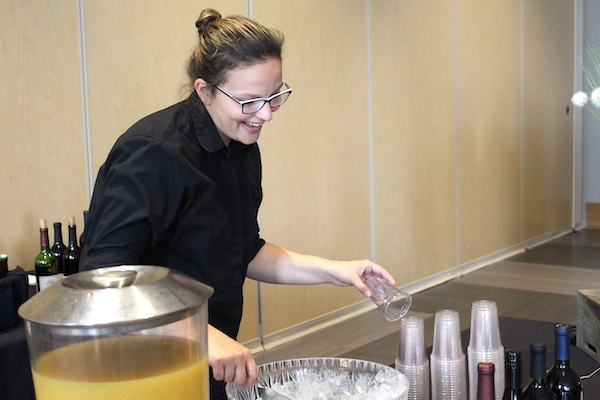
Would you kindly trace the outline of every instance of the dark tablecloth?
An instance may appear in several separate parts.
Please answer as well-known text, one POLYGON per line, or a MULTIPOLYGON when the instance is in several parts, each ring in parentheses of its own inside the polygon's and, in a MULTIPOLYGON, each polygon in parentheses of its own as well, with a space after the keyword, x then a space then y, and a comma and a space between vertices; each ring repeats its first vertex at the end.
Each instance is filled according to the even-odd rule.
POLYGON ((28 277, 26 272, 22 268, 19 267, 9 272, 5 278, 0 279, 0 332, 7 329, 12 328, 18 325, 20 321, 17 311, 20 306, 28 299, 28 277))
POLYGON ((27 274, 22 268, 18 267, 8 273, 7 277, 0 279, 0 400, 30 400, 35 399, 31 374, 29 356, 26 340, 25 329, 17 311, 21 304, 29 298, 28 278, 27 274))
POLYGON ((25 329, 21 322, 19 325, 10 329, 0 332, 0 399, 5 400, 31 400, 35 399, 32 380, 29 357, 26 340, 25 329))

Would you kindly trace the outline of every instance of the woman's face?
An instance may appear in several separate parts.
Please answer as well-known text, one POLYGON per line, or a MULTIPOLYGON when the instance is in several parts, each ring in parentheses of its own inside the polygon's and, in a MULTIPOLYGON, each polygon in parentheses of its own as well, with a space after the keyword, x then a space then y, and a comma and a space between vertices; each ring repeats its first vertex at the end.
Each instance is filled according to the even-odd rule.
MULTIPOLYGON (((196 79, 195 88, 215 124, 220 135, 227 146, 232 139, 247 145, 254 143, 258 140, 263 124, 271 120, 273 111, 269 104, 265 104, 258 112, 251 114, 242 113, 240 105, 235 101, 202 79, 196 79)), ((217 85, 237 100, 242 101, 257 98, 267 98, 280 90, 282 85, 282 70, 281 59, 271 58, 262 62, 245 67, 232 70, 227 73, 225 80, 217 85)))

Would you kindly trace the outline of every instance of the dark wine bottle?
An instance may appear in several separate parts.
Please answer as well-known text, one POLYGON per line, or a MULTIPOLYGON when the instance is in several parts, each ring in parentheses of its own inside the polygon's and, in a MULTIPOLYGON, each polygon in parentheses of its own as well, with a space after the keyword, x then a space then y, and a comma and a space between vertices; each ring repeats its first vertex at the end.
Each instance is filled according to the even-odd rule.
POLYGON ((543 344, 532 344, 530 347, 530 356, 531 360, 530 367, 530 377, 529 384, 524 393, 524 400, 558 400, 548 385, 546 379, 546 346, 543 344))
POLYGON ((64 273, 65 276, 68 276, 78 272, 79 263, 80 255, 81 250, 77 243, 77 237, 75 220, 74 216, 69 218, 68 235, 68 246, 63 257, 64 273))
POLYGON ((56 222, 52 225, 54 225, 54 242, 51 250, 57 260, 57 269, 59 277, 62 277, 64 273, 63 258, 66 247, 63 241, 62 232, 62 222, 56 222))
POLYGON ((0 278, 3 278, 7 276, 8 272, 8 256, 5 254, 0 254, 0 278))
POLYGON ((505 389, 502 400, 524 400, 522 389, 521 382, 522 367, 521 352, 514 350, 507 350, 505 353, 505 389))
POLYGON ((51 251, 49 245, 49 238, 47 226, 45 219, 40 219, 40 253, 35 258, 34 265, 37 283, 37 288, 38 292, 42 290, 59 279, 58 273, 57 260, 53 253, 51 251))
POLYGON ((495 400, 495 394, 494 375, 495 367, 493 363, 489 362, 480 362, 477 369, 478 373, 477 400, 495 400))
POLYGON ((570 341, 569 337, 570 331, 570 325, 558 324, 555 327, 555 358, 553 366, 547 376, 548 385, 559 400, 581 400, 583 392, 581 381, 579 376, 574 370, 571 365, 570 358, 570 341))

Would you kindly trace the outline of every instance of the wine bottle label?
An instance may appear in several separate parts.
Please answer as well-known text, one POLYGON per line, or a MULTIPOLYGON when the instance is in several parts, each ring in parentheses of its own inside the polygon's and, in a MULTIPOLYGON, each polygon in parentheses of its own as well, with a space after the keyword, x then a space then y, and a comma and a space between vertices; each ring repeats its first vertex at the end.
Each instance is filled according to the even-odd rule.
POLYGON ((40 291, 44 289, 61 278, 59 274, 53 274, 55 275, 41 276, 37 276, 38 283, 39 285, 40 291))

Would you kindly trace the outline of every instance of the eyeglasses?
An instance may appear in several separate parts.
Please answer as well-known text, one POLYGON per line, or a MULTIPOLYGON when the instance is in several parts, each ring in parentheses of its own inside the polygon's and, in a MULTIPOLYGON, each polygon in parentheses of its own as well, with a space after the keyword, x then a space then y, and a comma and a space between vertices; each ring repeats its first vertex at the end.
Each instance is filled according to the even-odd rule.
POLYGON ((293 89, 289 87, 286 82, 282 82, 286 89, 267 98, 258 98, 240 101, 218 86, 213 84, 214 87, 240 105, 242 113, 247 114, 252 114, 261 110, 266 103, 269 103, 272 110, 277 110, 289 97, 293 89))

